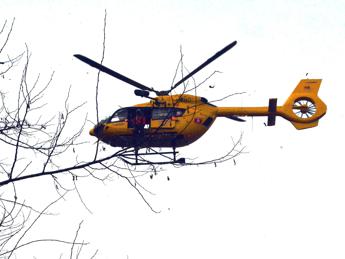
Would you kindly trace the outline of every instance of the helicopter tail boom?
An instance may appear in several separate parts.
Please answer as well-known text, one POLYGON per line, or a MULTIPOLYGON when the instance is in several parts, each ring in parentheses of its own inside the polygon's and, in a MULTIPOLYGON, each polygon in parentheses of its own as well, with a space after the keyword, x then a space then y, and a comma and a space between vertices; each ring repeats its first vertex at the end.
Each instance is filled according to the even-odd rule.
POLYGON ((289 97, 282 106, 277 106, 277 99, 269 99, 269 105, 265 107, 218 107, 217 113, 217 117, 246 116, 268 116, 267 126, 271 126, 275 125, 275 120, 276 116, 280 116, 288 120, 294 125, 296 129, 304 129, 317 126, 320 118, 326 114, 327 107, 322 100, 318 96, 318 92, 322 79, 302 79, 289 97))

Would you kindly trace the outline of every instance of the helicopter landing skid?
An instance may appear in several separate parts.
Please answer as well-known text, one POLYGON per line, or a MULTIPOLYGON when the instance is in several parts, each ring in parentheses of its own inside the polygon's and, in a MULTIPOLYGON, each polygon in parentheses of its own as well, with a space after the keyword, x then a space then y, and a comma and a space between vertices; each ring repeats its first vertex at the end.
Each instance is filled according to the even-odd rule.
POLYGON ((121 152, 120 158, 126 163, 132 165, 154 165, 177 164, 185 164, 185 158, 180 158, 176 159, 176 156, 178 153, 174 147, 172 151, 158 151, 152 148, 146 148, 146 152, 140 152, 140 148, 135 147, 130 149, 129 149, 122 153, 121 152), (148 157, 152 158, 153 159, 148 159, 148 157))

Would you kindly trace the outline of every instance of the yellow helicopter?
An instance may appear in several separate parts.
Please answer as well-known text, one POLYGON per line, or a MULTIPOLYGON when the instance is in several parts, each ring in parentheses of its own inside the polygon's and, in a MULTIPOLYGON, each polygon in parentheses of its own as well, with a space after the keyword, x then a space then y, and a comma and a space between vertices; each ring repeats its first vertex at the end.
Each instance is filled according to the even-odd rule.
MULTIPOLYGON (((74 55, 78 59, 99 70, 137 88, 134 92, 137 96, 148 98, 148 102, 120 109, 104 120, 100 121, 97 125, 90 130, 90 135, 94 136, 100 140, 114 147, 133 148, 135 160, 134 164, 138 164, 138 150, 142 148, 172 148, 173 152, 164 152, 164 156, 172 153, 173 157, 168 163, 185 163, 184 158, 176 160, 176 148, 188 145, 200 138, 211 126, 217 117, 223 117, 237 121, 243 122, 242 116, 268 116, 267 126, 274 126, 276 116, 280 116, 288 120, 298 129, 304 129, 317 126, 320 118, 325 115, 327 108, 325 104, 318 96, 318 92, 322 79, 302 79, 292 93, 282 106, 277 106, 277 99, 269 99, 269 106, 259 107, 218 107, 209 102, 206 98, 182 93, 173 95, 170 94, 173 90, 216 59, 235 46, 238 42, 234 41, 216 53, 166 91, 159 91, 141 84, 82 55, 78 54, 74 55), (156 93, 156 98, 149 97, 150 92, 156 93)), ((157 150, 156 154, 163 154, 157 150)), ((145 164, 152 164, 146 160, 145 164)))

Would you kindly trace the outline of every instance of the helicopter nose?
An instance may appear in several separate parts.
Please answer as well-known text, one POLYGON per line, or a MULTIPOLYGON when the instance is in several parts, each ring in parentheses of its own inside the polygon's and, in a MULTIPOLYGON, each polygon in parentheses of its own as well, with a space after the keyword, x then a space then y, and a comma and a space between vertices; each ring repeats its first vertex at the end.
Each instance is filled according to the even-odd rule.
POLYGON ((93 128, 89 131, 89 134, 92 136, 96 136, 96 137, 100 136, 103 132, 104 126, 104 124, 100 124, 102 123, 98 124, 93 128))
POLYGON ((94 128, 91 128, 89 132, 89 133, 91 136, 95 136, 94 132, 94 128))

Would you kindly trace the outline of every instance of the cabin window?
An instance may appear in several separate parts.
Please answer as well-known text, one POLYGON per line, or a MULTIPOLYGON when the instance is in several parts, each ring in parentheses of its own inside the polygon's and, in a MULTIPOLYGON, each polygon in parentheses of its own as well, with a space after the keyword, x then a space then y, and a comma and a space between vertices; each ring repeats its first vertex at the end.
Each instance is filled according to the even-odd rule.
POLYGON ((185 110, 184 109, 176 108, 154 108, 152 111, 152 119, 155 120, 163 120, 170 119, 173 117, 178 117, 182 116, 185 110))
POLYGON ((152 119, 155 120, 161 120, 168 119, 172 116, 171 111, 171 109, 165 108, 156 108, 158 109, 153 109, 152 114, 152 119))
POLYGON ((111 122, 117 122, 126 121, 127 119, 128 114, 128 110, 126 109, 121 109, 117 111, 116 111, 111 118, 111 122))

